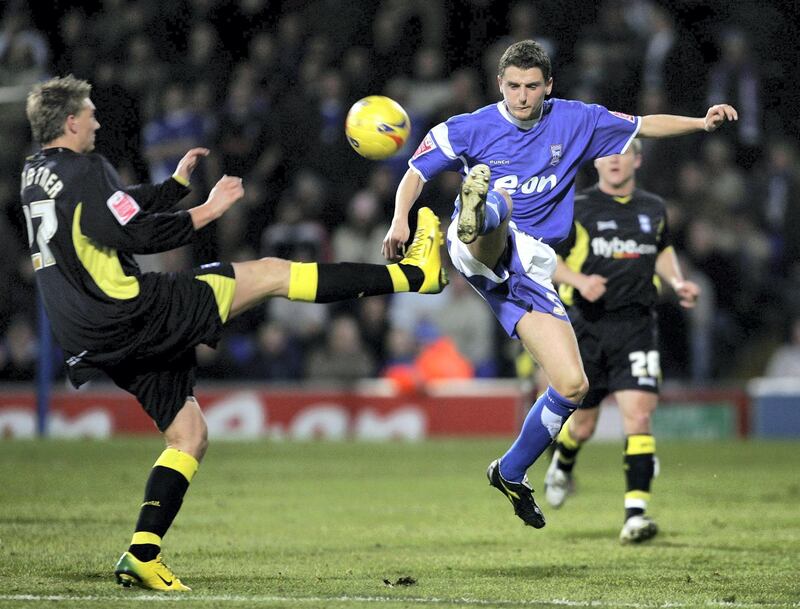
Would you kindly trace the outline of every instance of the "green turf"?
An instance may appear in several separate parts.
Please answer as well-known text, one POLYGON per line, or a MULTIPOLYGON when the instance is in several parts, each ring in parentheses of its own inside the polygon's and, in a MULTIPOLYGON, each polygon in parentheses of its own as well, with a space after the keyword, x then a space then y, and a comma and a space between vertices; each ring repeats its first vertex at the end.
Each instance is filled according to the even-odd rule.
MULTIPOLYGON (((652 512, 663 532, 647 546, 621 547, 617 540, 622 513, 621 445, 596 444, 585 447, 578 468, 578 493, 559 511, 545 508, 549 524, 540 532, 521 525, 506 499, 486 484, 485 466, 506 447, 506 441, 443 441, 420 443, 214 443, 193 484, 182 511, 166 539, 166 560, 195 592, 181 597, 158 595, 158 606, 213 607, 332 607, 561 606, 632 607, 679 606, 800 606, 800 442, 681 443, 663 440, 658 446, 663 472, 655 482, 652 512), (386 586, 404 576, 418 580, 411 586, 386 586)), ((0 441, 0 607, 127 607, 153 604, 153 593, 116 588, 111 573, 114 562, 129 541, 146 473, 161 448, 157 440, 126 439, 110 441, 0 441)), ((541 488, 542 463, 530 473, 534 488, 541 488)))

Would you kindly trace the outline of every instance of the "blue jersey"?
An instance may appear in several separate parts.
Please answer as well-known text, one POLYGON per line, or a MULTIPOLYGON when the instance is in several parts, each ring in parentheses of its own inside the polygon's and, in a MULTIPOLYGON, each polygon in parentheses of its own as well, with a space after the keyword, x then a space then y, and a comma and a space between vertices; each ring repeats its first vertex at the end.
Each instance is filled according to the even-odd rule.
POLYGON ((564 239, 569 233, 573 219, 574 183, 578 169, 584 161, 624 152, 639 130, 641 118, 610 111, 601 106, 560 99, 551 99, 544 102, 540 121, 521 121, 510 114, 503 101, 482 108, 470 114, 457 115, 434 127, 426 136, 408 164, 426 181, 445 170, 466 172, 478 163, 489 165, 492 188, 503 188, 511 195, 513 202, 512 220, 518 229, 552 245, 564 239))

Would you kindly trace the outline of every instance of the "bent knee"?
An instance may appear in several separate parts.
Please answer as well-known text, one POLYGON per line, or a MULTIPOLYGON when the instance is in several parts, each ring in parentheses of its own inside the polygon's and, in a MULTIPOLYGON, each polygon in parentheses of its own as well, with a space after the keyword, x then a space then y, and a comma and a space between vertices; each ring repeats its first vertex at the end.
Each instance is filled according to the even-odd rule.
POLYGON ((575 440, 582 443, 589 440, 593 436, 596 426, 596 418, 589 411, 579 410, 569 419, 569 435, 575 440), (580 413, 585 413, 585 416, 578 416, 580 413))
POLYGON ((502 188, 495 188, 494 190, 500 194, 505 200, 508 207, 509 215, 513 210, 513 201, 510 195, 506 189, 502 188))
POLYGON ((576 404, 580 404, 588 392, 589 388, 588 380, 582 370, 580 375, 576 375, 571 378, 564 379, 557 385, 554 384, 554 389, 562 396, 568 400, 576 404))

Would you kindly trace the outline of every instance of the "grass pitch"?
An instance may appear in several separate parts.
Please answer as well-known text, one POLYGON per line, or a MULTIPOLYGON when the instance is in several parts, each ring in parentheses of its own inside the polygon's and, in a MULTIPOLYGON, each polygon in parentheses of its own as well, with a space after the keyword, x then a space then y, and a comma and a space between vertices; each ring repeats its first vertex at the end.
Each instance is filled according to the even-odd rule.
MULTIPOLYGON (((544 506, 549 525, 540 532, 521 525, 507 500, 487 484, 484 467, 507 447, 508 441, 432 441, 418 444, 326 443, 213 443, 173 527, 165 539, 165 559, 194 592, 178 596, 119 589, 113 582, 112 566, 129 541, 148 470, 162 448, 156 439, 126 439, 109 441, 0 441, 0 607, 127 607, 131 606, 238 607, 536 607, 800 607, 800 442, 685 443, 662 440, 658 446, 662 472, 655 482, 651 513, 661 527, 660 535, 646 546, 622 547, 617 541, 622 515, 621 444, 588 444, 581 453, 578 471, 578 491, 559 512, 544 506), (396 583, 404 577, 416 580, 410 586, 396 583)), ((533 486, 541 490, 545 461, 529 472, 533 486)))

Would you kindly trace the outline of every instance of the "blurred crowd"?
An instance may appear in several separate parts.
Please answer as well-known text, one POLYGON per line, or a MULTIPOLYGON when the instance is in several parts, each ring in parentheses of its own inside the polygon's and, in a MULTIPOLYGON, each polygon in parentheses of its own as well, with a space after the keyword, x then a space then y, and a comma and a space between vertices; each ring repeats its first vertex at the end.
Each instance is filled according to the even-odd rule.
MULTIPOLYGON (((710 104, 725 101, 737 107, 740 120, 715 134, 645 142, 639 185, 667 198, 672 235, 686 271, 704 289, 700 307, 687 315, 666 293, 659 307, 665 376, 699 382, 732 380, 762 374, 772 353, 795 333, 800 312, 800 189, 798 94, 788 90, 797 73, 796 15, 785 13, 781 2, 702 3, 643 0, 491 2, 487 0, 373 0, 353 3, 330 0, 181 0, 174 2, 108 0, 38 3, 9 0, 0 11, 0 276, 0 381, 33 379, 38 350, 36 300, 24 221, 19 204, 19 174, 25 155, 34 150, 24 113, 24 98, 33 83, 67 72, 90 81, 101 127, 95 144, 129 183, 165 180, 189 147, 208 146, 213 153, 195 174, 188 207, 202 200, 223 172, 244 177, 246 198, 200 235, 194 247, 140 259, 144 270, 173 271, 215 260, 236 261, 269 254, 297 260, 383 262, 379 248, 392 214, 394 191, 413 150, 429 128, 448 117, 499 100, 495 77, 499 55, 513 41, 532 37, 546 46, 554 62, 554 97, 574 98, 632 114, 672 113, 702 116, 710 104), (414 130, 403 152, 386 162, 368 162, 351 151, 343 134, 344 117, 353 101, 379 92, 398 100, 410 114, 414 130)), ((503 336, 485 304, 454 271, 452 285, 439 296, 400 295, 323 306, 274 300, 234 320, 218 350, 199 348, 200 376, 217 379, 349 381, 383 375, 408 383, 435 376, 513 376, 521 370, 519 346, 503 336)), ((447 223, 460 177, 451 173, 427 185, 423 201, 447 223)), ((596 178, 590 165, 581 174, 579 187, 590 186, 596 178)))

